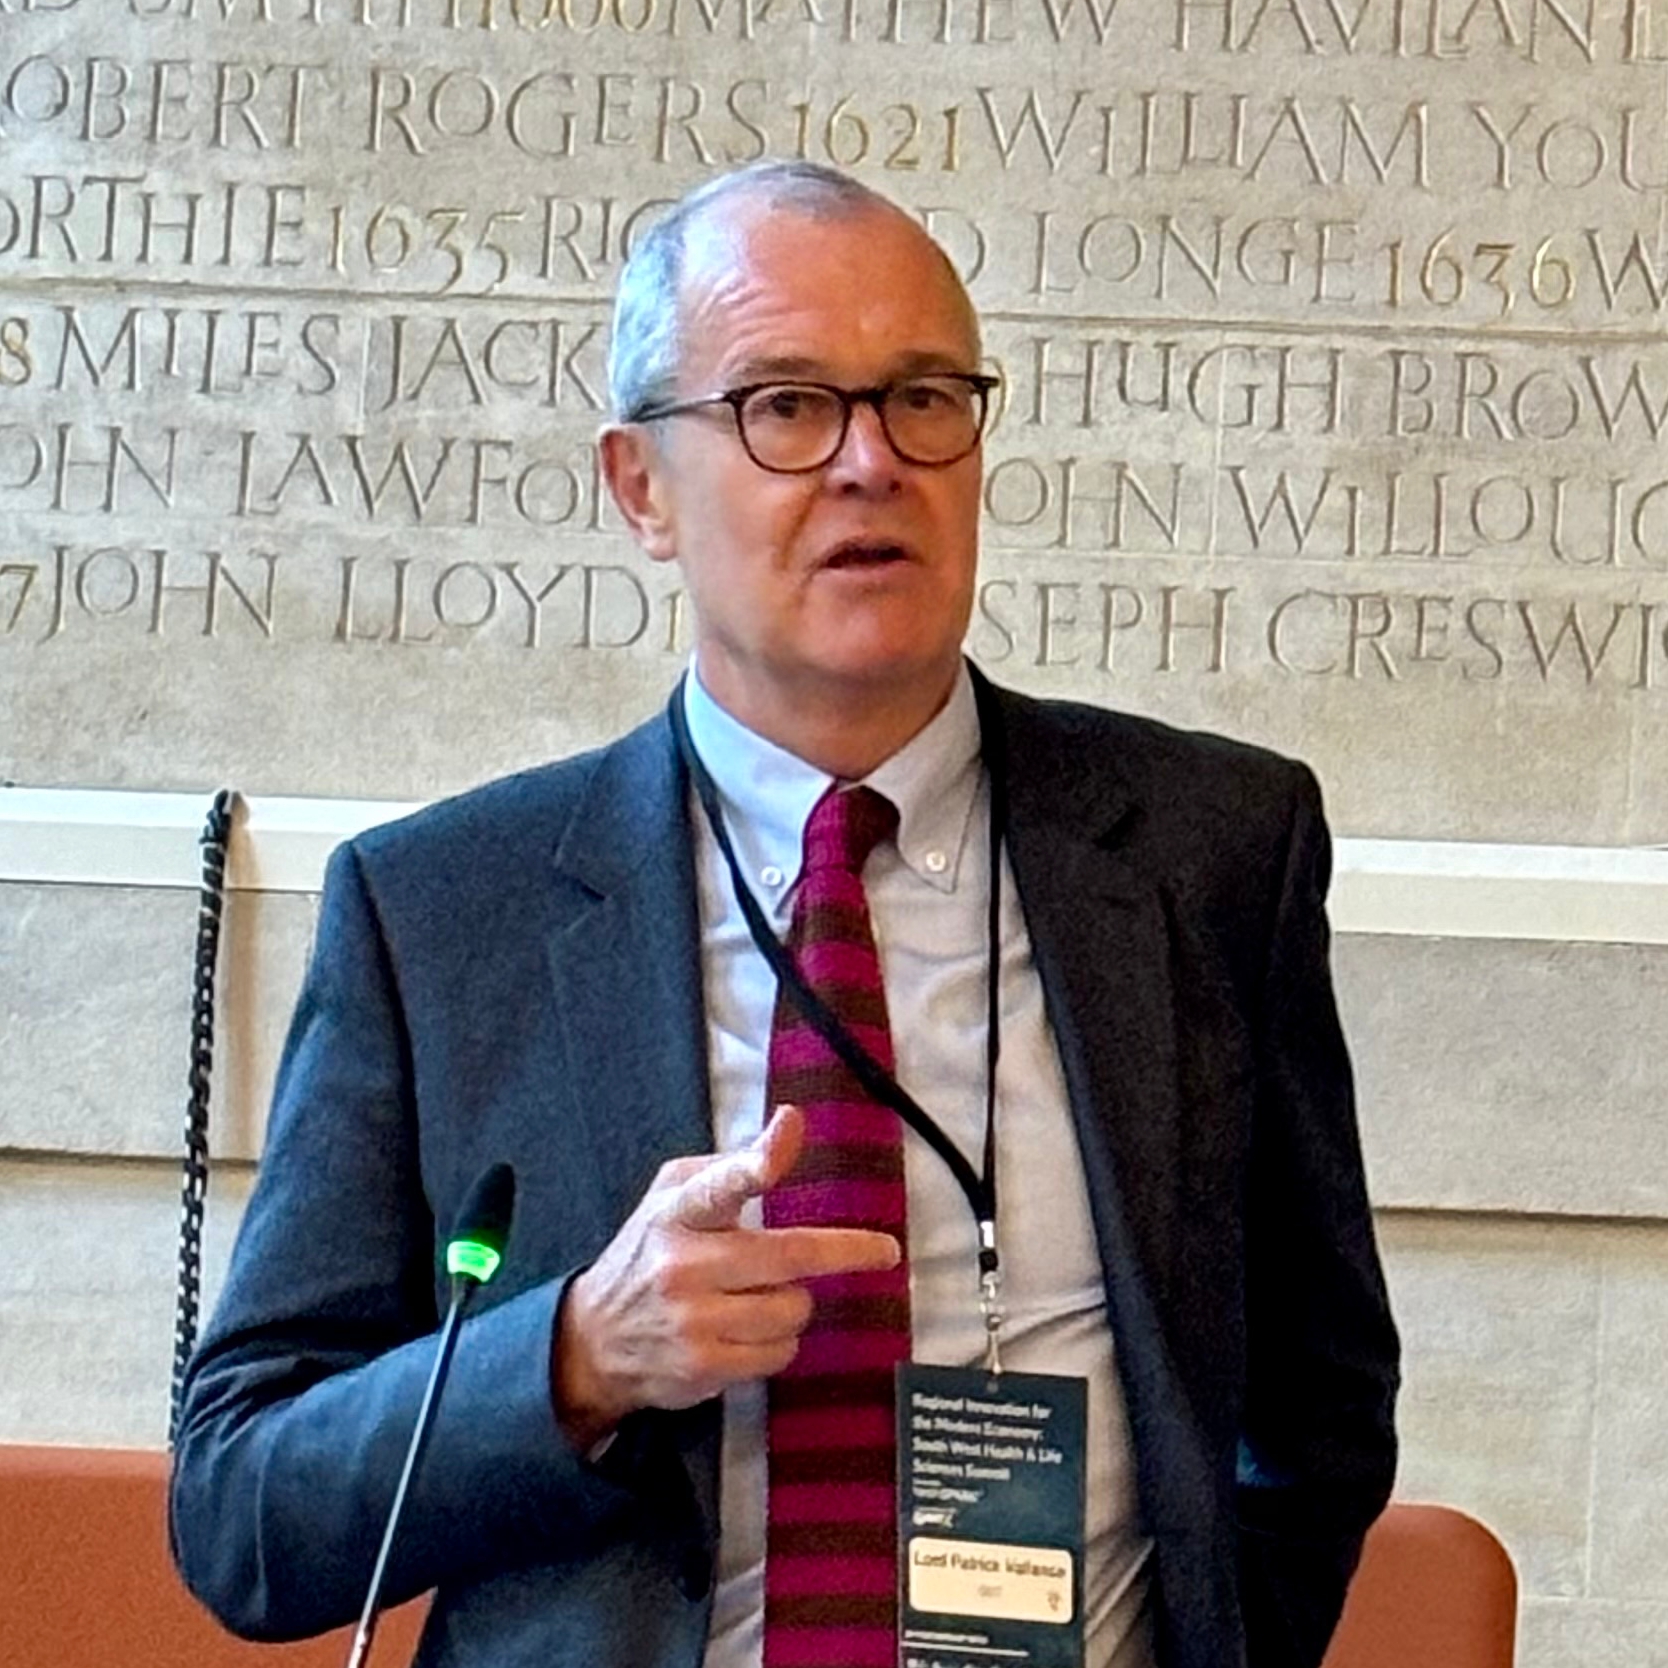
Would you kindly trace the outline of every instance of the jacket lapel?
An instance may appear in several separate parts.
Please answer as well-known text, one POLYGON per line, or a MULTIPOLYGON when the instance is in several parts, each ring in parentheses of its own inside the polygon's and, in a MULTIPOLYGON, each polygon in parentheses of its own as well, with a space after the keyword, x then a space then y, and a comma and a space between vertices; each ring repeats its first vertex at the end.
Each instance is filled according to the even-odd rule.
MULTIPOLYGON (((605 751, 555 854, 556 884, 569 892, 549 944, 554 996, 580 1133, 573 1149, 595 1168, 591 1179, 606 1234, 635 1207, 660 1165, 673 1156, 710 1152, 713 1146, 700 948, 699 911, 686 781, 668 723, 662 714, 605 751)), ((717 1535, 718 1405, 714 1400, 680 1412, 643 1415, 622 1426, 614 1462, 628 1473, 651 1478, 669 1534, 678 1542, 679 1577, 693 1598, 706 1589, 717 1535)))
POLYGON ((569 892, 549 945, 555 1003, 584 1149, 594 1155, 606 1220, 618 1221, 634 1206, 661 1163, 671 1156, 711 1151, 712 1141, 699 942, 699 913, 685 785, 668 724, 660 716, 601 754, 591 782, 556 850, 557 883, 569 892))
POLYGON ((1124 1343, 1152 1312, 1144 1302, 1130 1309, 1132 1271, 1139 1274, 1140 1295, 1162 1314, 1175 1251, 1179 1142, 1176 1040, 1173 1021, 1172 960, 1165 899, 1130 856, 1142 811, 1113 759, 1086 757, 1069 721, 1004 691, 981 700, 1000 727, 999 743, 1008 761, 1007 846, 1065 1075, 1092 1200, 1111 1300, 1124 1343))

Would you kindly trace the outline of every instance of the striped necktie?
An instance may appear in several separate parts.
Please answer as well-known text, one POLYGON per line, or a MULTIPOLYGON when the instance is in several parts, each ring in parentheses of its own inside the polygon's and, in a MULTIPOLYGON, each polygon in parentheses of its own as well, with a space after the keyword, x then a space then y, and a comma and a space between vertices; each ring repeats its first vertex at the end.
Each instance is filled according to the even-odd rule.
MULTIPOLYGON (((910 1354, 908 1266, 812 1282, 816 1309, 793 1364, 768 1384, 768 1491, 763 1668, 896 1668, 895 1366, 910 1354)), ((894 1112, 872 1101, 815 1028, 779 993, 768 1055, 767 1106, 797 1104, 806 1118, 805 1146, 793 1174, 764 1198, 765 1224, 861 1227, 890 1232, 907 1249, 902 1129, 894 1112)), ((860 872, 873 846, 896 831, 897 808, 871 788, 830 789, 814 809, 805 829, 803 861, 787 943, 806 982, 888 1073, 894 1062, 880 968, 860 872)))

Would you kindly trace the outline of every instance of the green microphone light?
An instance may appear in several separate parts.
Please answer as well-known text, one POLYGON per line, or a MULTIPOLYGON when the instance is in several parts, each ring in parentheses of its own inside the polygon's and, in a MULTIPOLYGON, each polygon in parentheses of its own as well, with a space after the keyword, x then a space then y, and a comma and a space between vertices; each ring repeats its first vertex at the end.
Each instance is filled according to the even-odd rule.
POLYGON ((455 1239, 448 1244, 446 1254, 447 1272, 454 1276, 465 1276, 483 1285, 490 1280, 502 1261, 502 1253, 492 1246, 477 1239, 455 1239))
POLYGON ((506 1163, 495 1163, 478 1179, 457 1219, 446 1248, 447 1274, 483 1285, 490 1280, 500 1266, 514 1206, 515 1178, 513 1169, 506 1163))

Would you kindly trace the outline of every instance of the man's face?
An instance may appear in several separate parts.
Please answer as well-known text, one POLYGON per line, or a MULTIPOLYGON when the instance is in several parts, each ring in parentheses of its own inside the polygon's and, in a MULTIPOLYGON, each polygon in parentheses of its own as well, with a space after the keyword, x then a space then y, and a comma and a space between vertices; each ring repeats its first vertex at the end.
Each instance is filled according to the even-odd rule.
MULTIPOLYGON (((746 723, 810 700, 896 698, 932 711, 951 688, 970 612, 976 562, 981 470, 979 453, 939 468, 906 463, 891 450, 873 405, 859 405, 838 455, 819 471, 773 474, 751 461, 725 405, 662 421, 653 436, 634 431, 655 516, 633 522, 649 555, 680 561, 695 613, 698 665, 709 691, 746 723)), ((691 237, 686 256, 679 399, 700 398, 759 381, 798 379, 856 390, 921 372, 978 369, 966 299, 925 235, 900 214, 878 212, 820 221, 744 203, 691 237)))

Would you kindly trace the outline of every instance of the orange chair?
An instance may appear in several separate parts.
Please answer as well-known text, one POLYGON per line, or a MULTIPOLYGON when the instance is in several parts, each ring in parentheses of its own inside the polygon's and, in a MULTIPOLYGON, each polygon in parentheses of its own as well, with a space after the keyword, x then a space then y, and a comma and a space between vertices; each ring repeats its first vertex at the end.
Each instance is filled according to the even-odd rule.
MULTIPOLYGON (((186 1591, 171 1565, 166 1532, 167 1457, 163 1452, 0 1445, 0 1663, 31 1668, 336 1668, 346 1662, 353 1632, 350 1627, 297 1645, 254 1645, 226 1633, 186 1591)), ((369 1660, 370 1668, 392 1668, 410 1661, 427 1603, 419 1599, 382 1618, 369 1660)))
MULTIPOLYGON (((224 1632, 182 1587, 168 1557, 165 1512, 167 1457, 152 1451, 0 1446, 0 1662, 38 1668, 338 1668, 346 1661, 352 1629, 291 1645, 250 1645, 224 1632)), ((1489 1530, 1464 1514, 1444 1507, 1396 1504, 1374 1525, 1324 1668, 1513 1668, 1517 1580, 1509 1557, 1489 1530)), ((392 1668, 411 1659, 427 1603, 419 1599, 382 1618, 370 1668, 392 1668)))
POLYGON ((1459 1511, 1442 1506, 1393 1503, 1367 1536, 1362 1560, 1323 1668, 1512 1668, 1515 1656, 1517 1577, 1507 1550, 1487 1527, 1459 1511))

